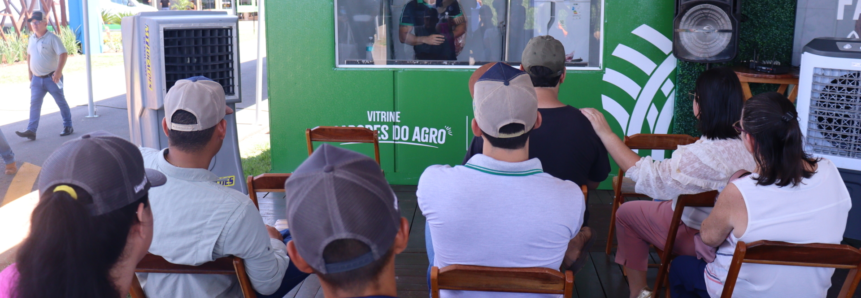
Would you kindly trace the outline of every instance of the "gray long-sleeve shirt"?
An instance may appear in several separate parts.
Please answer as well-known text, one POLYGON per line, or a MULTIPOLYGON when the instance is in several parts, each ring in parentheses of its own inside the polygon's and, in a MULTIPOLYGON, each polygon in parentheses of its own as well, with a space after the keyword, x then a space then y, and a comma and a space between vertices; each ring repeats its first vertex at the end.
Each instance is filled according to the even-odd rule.
MULTIPOLYGON (((160 171, 168 177, 167 183, 161 187, 150 189, 149 197, 154 218, 154 236, 149 252, 163 257, 168 261, 176 264, 197 265, 230 255, 244 259, 246 271, 255 290, 262 294, 273 294, 280 285, 290 262, 283 243, 269 237, 259 212, 246 195, 215 183, 218 178, 214 173, 204 169, 179 168, 168 163, 164 157, 167 149, 161 151, 149 148, 141 148, 146 166, 160 171)), ((235 276, 222 275, 156 274, 137 274, 148 297, 242 297, 241 290, 235 276)))

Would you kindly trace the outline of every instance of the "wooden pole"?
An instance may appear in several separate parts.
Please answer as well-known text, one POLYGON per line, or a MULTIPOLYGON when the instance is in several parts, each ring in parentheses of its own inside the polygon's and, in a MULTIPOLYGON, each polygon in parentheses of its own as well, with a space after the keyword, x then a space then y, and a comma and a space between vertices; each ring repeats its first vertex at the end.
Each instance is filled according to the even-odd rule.
MULTIPOLYGON (((53 15, 54 23, 54 30, 58 35, 62 35, 62 31, 60 29, 60 20, 57 16, 57 14, 54 3, 56 3, 52 0, 46 0, 46 2, 50 3, 50 10, 53 15)), ((60 0, 61 2, 64 0, 60 0)))
POLYGON ((6 24, 5 23, 7 16, 11 16, 10 10, 7 5, 4 10, 6 12, 0 20, 0 39, 1 37, 3 41, 6 41, 7 40, 5 35, 4 28, 2 28, 2 24, 6 24))
POLYGON ((70 24, 68 24, 65 2, 64 0, 60 0, 59 2, 61 15, 61 25, 63 26, 67 26, 70 24))
MULTIPOLYGON (((19 17, 17 21, 13 20, 13 26, 15 29, 16 33, 19 37, 21 36, 23 27, 24 21, 26 17, 26 4, 23 0, 19 0, 22 5, 22 7, 20 11, 19 12, 19 17)), ((8 0, 4 0, 7 6, 9 6, 10 5, 8 0)))

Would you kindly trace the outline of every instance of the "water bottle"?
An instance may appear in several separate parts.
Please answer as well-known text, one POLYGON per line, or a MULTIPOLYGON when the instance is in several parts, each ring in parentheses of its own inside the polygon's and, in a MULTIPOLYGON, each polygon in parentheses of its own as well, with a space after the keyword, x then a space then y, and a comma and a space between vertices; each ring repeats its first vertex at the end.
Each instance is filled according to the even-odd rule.
POLYGON ((366 46, 366 59, 369 60, 373 61, 374 60, 373 56, 373 52, 374 40, 373 36, 369 36, 369 41, 366 46))

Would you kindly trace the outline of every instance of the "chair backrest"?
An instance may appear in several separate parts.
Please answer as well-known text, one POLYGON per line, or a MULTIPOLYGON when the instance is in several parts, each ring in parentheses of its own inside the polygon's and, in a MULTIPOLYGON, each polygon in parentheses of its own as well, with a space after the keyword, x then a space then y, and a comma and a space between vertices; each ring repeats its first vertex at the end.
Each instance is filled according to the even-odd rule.
POLYGON ((796 244, 762 240, 748 244, 742 241, 738 241, 723 289, 722 297, 731 298, 742 263, 750 263, 791 266, 822 267, 842 269, 850 269, 849 273, 837 298, 845 298, 852 297, 861 278, 858 272, 861 267, 861 250, 855 248, 848 245, 828 244, 815 243, 811 244, 796 244))
POLYGON ((310 129, 306 129, 306 140, 309 157, 314 151, 313 142, 346 142, 369 143, 374 143, 375 159, 380 165, 380 152, 379 147, 378 132, 364 127, 332 127, 320 126, 310 129))
MULTIPOLYGON (((147 254, 138 264, 134 272, 141 273, 156 273, 179 274, 205 274, 236 275, 242 292, 245 298, 254 298, 256 295, 252 285, 245 271, 244 263, 241 258, 230 256, 217 259, 198 266, 194 266, 174 264, 167 261, 162 257, 157 255, 147 254)), ((130 290, 130 294, 132 298, 147 298, 136 275, 133 275, 133 279, 130 290)))
POLYGON ((247 179, 248 193, 250 198, 259 210, 257 192, 285 192, 284 186, 286 181, 292 174, 287 173, 266 173, 256 176, 248 176, 247 179))
MULTIPOLYGON (((717 191, 702 192, 704 193, 681 195, 678 197, 670 226, 668 231, 674 231, 668 234, 664 247, 674 247, 678 229, 681 224, 681 218, 685 207, 714 207, 718 193, 717 191)), ((664 281, 667 277, 670 263, 674 256, 672 249, 658 250, 661 257, 661 262, 654 288, 654 293, 659 293, 664 285, 664 281)), ((669 291, 667 293, 669 298, 669 291)))
POLYGON ((635 134, 630 136, 625 136, 624 143, 631 149, 669 150, 675 150, 678 146, 690 144, 696 142, 698 138, 683 134, 635 134))
MULTIPOLYGON (((714 207, 719 191, 710 191, 696 194, 680 195, 677 200, 675 209, 669 231, 677 231, 678 227, 681 223, 681 218, 685 207, 714 207)), ((674 244, 677 233, 668 233, 667 242, 665 242, 674 244)), ((665 250, 661 260, 669 260, 669 256, 672 252, 672 250, 665 250)))
POLYGON ((564 274, 556 270, 541 267, 527 268, 508 268, 462 265, 451 265, 441 269, 435 266, 431 269, 431 293, 433 298, 440 298, 440 289, 451 290, 505 292, 531 293, 562 294, 566 298, 572 296, 574 276, 572 271, 566 271, 564 274))
POLYGON ((588 202, 588 187, 585 185, 581 185, 581 190, 584 196, 584 200, 587 204, 588 202))

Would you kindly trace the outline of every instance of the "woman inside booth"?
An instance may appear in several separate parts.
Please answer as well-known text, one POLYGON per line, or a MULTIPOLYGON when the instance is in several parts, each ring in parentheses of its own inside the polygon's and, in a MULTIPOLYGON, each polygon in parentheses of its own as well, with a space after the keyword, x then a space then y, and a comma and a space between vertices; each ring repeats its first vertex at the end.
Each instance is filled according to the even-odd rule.
MULTIPOLYGON (((636 192, 647 195, 657 201, 633 201, 622 204, 617 213, 616 221, 618 246, 615 262, 625 267, 631 297, 649 297, 651 291, 647 286, 647 269, 650 244, 663 251, 671 223, 677 197, 682 194, 693 194, 714 190, 722 190, 736 171, 743 170, 753 171, 756 164, 732 125, 740 119, 743 102, 743 96, 740 83, 735 73, 730 68, 713 68, 702 73, 696 82, 693 111, 698 120, 698 128, 703 136, 693 144, 678 147, 669 159, 657 162, 650 157, 641 157, 625 145, 611 129, 600 111, 590 108, 580 109, 590 122, 610 154, 622 170, 626 171, 626 177, 634 181, 636 192)), ((695 256, 694 237, 699 231, 701 222, 708 216, 711 208, 685 208, 682 218, 683 224, 679 226, 673 252, 678 255, 695 256)))
MULTIPOLYGON (((701 238, 706 245, 719 248, 712 263, 689 256, 677 257, 670 267, 670 280, 673 297, 720 297, 738 241, 749 243, 761 240, 781 241, 793 243, 822 243, 839 244, 843 237, 851 204, 849 193, 835 165, 828 159, 816 159, 804 152, 802 135, 794 105, 783 95, 772 92, 756 95, 745 103, 742 119, 736 126, 747 150, 755 156, 756 166, 754 173, 734 180, 721 193, 712 212, 702 223, 701 238)), ((733 297, 825 297, 830 286, 833 268, 744 264, 740 269, 733 293, 733 297)))

